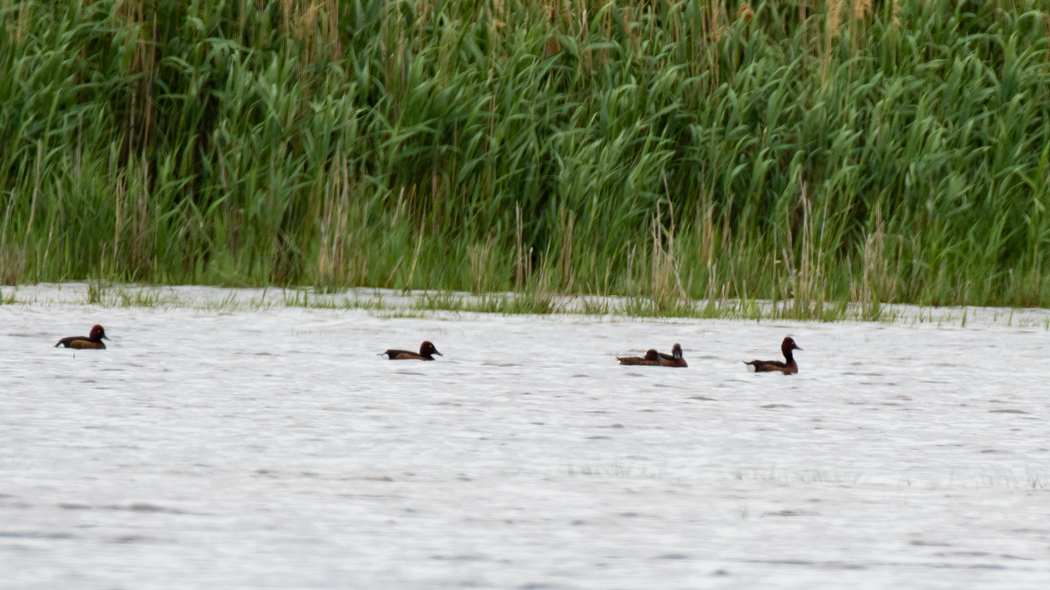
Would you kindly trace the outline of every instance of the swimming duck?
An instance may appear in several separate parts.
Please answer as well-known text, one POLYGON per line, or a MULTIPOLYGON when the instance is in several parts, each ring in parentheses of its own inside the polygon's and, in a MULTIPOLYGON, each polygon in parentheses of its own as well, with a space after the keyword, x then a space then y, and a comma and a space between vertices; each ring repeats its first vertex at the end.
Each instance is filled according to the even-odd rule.
POLYGON ((668 355, 660 352, 661 362, 661 366, 674 367, 679 367, 683 368, 688 366, 684 359, 682 349, 679 343, 675 343, 672 348, 672 354, 668 355))
POLYGON ((88 337, 79 336, 62 338, 54 347, 66 346, 66 348, 81 349, 106 349, 105 344, 101 341, 104 339, 109 340, 105 334, 104 329, 101 325, 95 325, 92 328, 88 337))
POLYGON ((681 346, 676 343, 672 349, 672 354, 661 353, 653 349, 648 350, 644 357, 616 357, 621 365, 652 366, 679 367, 686 367, 688 366, 683 357, 681 346))
POLYGON ((391 349, 379 354, 382 355, 387 355, 389 360, 418 360, 431 361, 435 360, 433 354, 443 356, 430 341, 424 341, 421 345, 419 353, 402 350, 391 349))
POLYGON ((662 360, 660 354, 654 349, 649 349, 646 353, 644 357, 617 357, 620 365, 660 366, 662 360))
POLYGON ((798 366, 793 357, 792 350, 804 350, 797 346, 792 337, 786 337, 783 341, 781 347, 782 352, 787 362, 775 361, 766 361, 754 360, 746 363, 751 372, 774 372, 778 371, 787 374, 794 374, 798 373, 798 366))

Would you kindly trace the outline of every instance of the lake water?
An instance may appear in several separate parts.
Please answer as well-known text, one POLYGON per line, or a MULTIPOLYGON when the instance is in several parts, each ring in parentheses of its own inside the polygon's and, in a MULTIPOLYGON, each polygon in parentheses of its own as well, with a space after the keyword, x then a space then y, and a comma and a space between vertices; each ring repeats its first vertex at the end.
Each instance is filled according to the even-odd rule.
POLYGON ((187 308, 107 308, 76 303, 69 288, 40 287, 30 304, 0 305, 0 587, 25 589, 312 588, 1044 588, 1050 585, 1050 339, 1039 310, 1007 325, 1008 312, 979 310, 988 321, 895 324, 616 320, 575 316, 518 317, 466 314, 411 318, 364 311, 285 308, 230 312, 187 308), (801 345, 798 376, 748 373, 741 360, 779 357, 779 342, 789 334, 801 345), (683 346, 689 369, 619 367, 614 356, 669 349, 677 341, 683 346), (51 348, 60 337, 84 334, 99 322, 113 340, 105 352, 51 348), (388 361, 376 354, 390 347, 415 348, 427 338, 445 355, 434 362, 388 361))

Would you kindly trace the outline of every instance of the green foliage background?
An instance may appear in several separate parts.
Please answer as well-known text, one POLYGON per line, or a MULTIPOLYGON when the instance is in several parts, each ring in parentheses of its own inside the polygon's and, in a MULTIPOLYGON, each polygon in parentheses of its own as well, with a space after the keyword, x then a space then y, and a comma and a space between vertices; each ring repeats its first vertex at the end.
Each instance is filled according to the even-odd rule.
POLYGON ((98 278, 166 283, 345 286, 618 294, 649 297, 659 306, 700 298, 773 298, 812 312, 829 301, 1050 305, 1050 170, 1050 4, 1045 1, 735 2, 686 0, 553 0, 533 3, 504 0, 237 0, 1 1, 3 29, 0 33, 0 281, 10 283, 98 278))

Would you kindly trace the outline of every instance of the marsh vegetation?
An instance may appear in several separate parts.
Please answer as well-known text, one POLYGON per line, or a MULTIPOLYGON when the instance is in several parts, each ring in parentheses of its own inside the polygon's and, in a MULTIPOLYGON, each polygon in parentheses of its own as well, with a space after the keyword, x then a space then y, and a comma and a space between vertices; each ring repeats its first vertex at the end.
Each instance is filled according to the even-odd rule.
POLYGON ((527 3, 496 0, 344 1, 12 1, 0 2, 4 30, 0 38, 0 282, 92 280, 236 286, 307 286, 336 291, 353 286, 525 294, 541 307, 554 295, 620 295, 664 315, 698 301, 771 299, 795 317, 822 317, 852 301, 876 318, 881 304, 1050 306, 1050 188, 1047 166, 1050 143, 1050 3, 1043 1, 956 2, 573 0, 527 3))

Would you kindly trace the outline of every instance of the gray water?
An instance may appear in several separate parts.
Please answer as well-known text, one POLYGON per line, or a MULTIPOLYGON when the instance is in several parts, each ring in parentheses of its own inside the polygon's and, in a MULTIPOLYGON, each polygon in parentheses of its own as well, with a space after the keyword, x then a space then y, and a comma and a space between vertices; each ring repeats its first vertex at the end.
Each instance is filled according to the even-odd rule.
POLYGON ((511 317, 475 315, 392 318, 361 311, 284 309, 232 312, 186 309, 114 309, 71 302, 0 306, 0 588, 712 588, 785 587, 1042 588, 1050 584, 1050 368, 1050 334, 1040 325, 835 324, 726 321, 622 321, 575 317, 511 317), (740 360, 779 357, 779 341, 790 333, 802 347, 799 375, 749 374, 740 360), (689 369, 620 367, 614 356, 668 349, 680 341, 689 369), (100 322, 113 340, 106 352, 51 348, 60 337, 85 333, 100 322), (389 347, 414 348, 427 338, 446 355, 434 362, 388 362, 376 354, 389 347))

